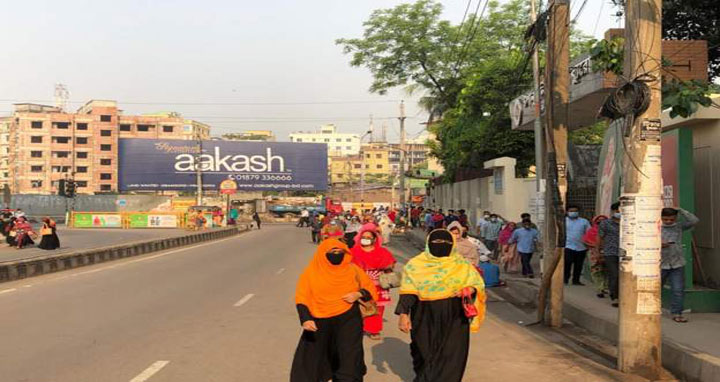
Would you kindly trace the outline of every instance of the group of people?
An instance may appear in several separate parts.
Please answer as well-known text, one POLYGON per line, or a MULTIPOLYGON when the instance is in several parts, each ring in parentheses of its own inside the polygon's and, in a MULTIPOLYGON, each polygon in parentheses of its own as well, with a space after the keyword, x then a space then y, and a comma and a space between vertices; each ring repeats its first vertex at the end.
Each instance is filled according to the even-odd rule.
POLYGON ((9 212, 4 212, 0 217, 0 233, 5 237, 5 241, 8 245, 17 249, 22 249, 28 246, 35 245, 35 241, 39 235, 41 239, 37 246, 38 248, 46 250, 54 250, 60 248, 60 242, 57 234, 55 221, 48 217, 42 219, 43 223, 38 233, 34 228, 23 211, 19 209, 13 213, 9 212))
MULTIPOLYGON (((363 216, 349 216, 346 229, 360 228, 349 233, 330 233, 323 235, 312 259, 298 281, 295 298, 298 315, 303 331, 296 350, 291 371, 291 382, 344 381, 362 381, 367 369, 364 360, 363 334, 374 340, 381 339, 384 310, 390 302, 389 286, 382 283, 383 276, 393 273, 396 260, 384 244, 382 229, 371 213, 363 216), (347 244, 349 234, 354 234, 351 246, 347 244)), ((464 373, 469 350, 469 336, 471 331, 477 331, 484 317, 485 305, 484 281, 477 269, 460 255, 459 235, 452 232, 458 227, 451 227, 450 231, 443 228, 431 231, 427 238, 426 250, 410 260, 403 269, 399 290, 400 297, 395 312, 400 330, 411 335, 410 349, 417 381, 460 382, 464 373)))
POLYGON ((345 213, 339 213, 329 212, 322 214, 316 211, 310 212, 304 209, 302 210, 300 218, 296 226, 301 227, 306 226, 310 228, 312 242, 318 244, 328 238, 343 238, 350 247, 354 245, 355 238, 363 225, 370 223, 376 225, 385 242, 389 242, 391 233, 397 224, 393 222, 398 220, 399 213, 395 210, 387 209, 381 207, 360 212, 354 209, 345 213))

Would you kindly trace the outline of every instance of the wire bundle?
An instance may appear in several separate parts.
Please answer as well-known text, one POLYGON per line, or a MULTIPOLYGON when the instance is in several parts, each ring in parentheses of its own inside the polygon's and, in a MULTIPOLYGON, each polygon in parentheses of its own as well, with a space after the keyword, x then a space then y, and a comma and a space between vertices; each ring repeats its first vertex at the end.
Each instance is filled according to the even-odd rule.
POLYGON ((613 120, 630 116, 635 117, 645 112, 649 106, 651 98, 651 90, 648 82, 654 81, 654 77, 645 75, 637 78, 624 84, 613 91, 606 99, 600 112, 600 116, 609 118, 613 120))

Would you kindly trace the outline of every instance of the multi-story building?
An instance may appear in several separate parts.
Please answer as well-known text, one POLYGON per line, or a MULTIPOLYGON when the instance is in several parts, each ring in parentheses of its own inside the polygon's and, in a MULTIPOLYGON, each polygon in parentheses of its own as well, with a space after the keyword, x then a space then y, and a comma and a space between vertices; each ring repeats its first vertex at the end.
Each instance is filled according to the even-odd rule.
POLYGON ((296 132, 289 134, 290 142, 321 143, 326 143, 328 147, 328 156, 333 157, 353 155, 358 155, 360 151, 360 137, 358 134, 346 133, 339 133, 336 126, 331 124, 321 126, 319 130, 315 132, 296 132))
MULTIPOLYGON (((117 191, 118 161, 118 138, 174 139, 209 139, 209 126, 195 121, 185 119, 177 113, 165 113, 135 116, 121 114, 115 101, 91 100, 74 113, 66 113, 56 107, 36 104, 16 104, 14 112, 7 125, 9 146, 6 154, 0 146, 0 164, 8 162, 7 178, 0 166, 0 173, 8 183, 12 193, 54 194, 58 192, 59 180, 71 177, 75 179, 78 193, 100 193, 117 191)), ((2 142, 2 127, 0 123, 0 142, 2 142)))
POLYGON ((391 169, 389 159, 390 150, 386 144, 374 143, 363 145, 360 154, 355 156, 333 157, 330 158, 330 179, 331 183, 347 183, 358 182, 364 175, 366 183, 381 182, 390 182, 391 169))
POLYGON ((223 134, 220 138, 220 140, 239 141, 248 141, 271 142, 275 142, 276 138, 273 132, 269 130, 248 130, 237 133, 233 133, 223 134))

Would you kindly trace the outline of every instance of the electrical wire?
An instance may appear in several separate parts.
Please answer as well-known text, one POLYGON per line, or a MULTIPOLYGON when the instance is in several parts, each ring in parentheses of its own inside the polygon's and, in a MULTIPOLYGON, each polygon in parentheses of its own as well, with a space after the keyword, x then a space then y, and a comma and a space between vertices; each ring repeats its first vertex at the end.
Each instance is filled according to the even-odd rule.
MULTIPOLYGON (((288 102, 175 102, 171 101, 167 102, 144 102, 122 101, 114 101, 119 104, 134 105, 150 105, 173 106, 274 106, 297 105, 324 105, 347 104, 366 104, 389 103, 397 103, 401 100, 358 100, 356 101, 310 101, 288 102)), ((54 100, 30 100, 8 99, 0 99, 0 102, 23 103, 54 103, 54 100)), ((74 101, 68 101, 72 104, 84 104, 88 102, 74 101)))

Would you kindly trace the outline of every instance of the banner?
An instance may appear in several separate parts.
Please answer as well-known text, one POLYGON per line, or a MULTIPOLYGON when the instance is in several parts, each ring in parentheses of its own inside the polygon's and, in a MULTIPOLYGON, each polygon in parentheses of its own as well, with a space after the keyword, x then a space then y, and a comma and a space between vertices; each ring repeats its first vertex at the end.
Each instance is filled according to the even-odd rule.
POLYGON ((122 217, 118 214, 104 214, 82 213, 75 213, 74 215, 73 228, 122 228, 122 217))
POLYGON ((129 213, 128 216, 129 228, 176 228, 180 227, 178 216, 173 214, 163 214, 141 213, 129 213))
POLYGON ((328 173, 327 146, 323 144, 313 143, 241 142, 243 141, 202 141, 199 147, 196 141, 137 139, 119 139, 118 188, 122 191, 131 191, 192 190, 196 188, 197 168, 201 171, 203 188, 209 190, 216 190, 223 180, 230 179, 236 181, 238 191, 247 191, 326 190, 328 173))

